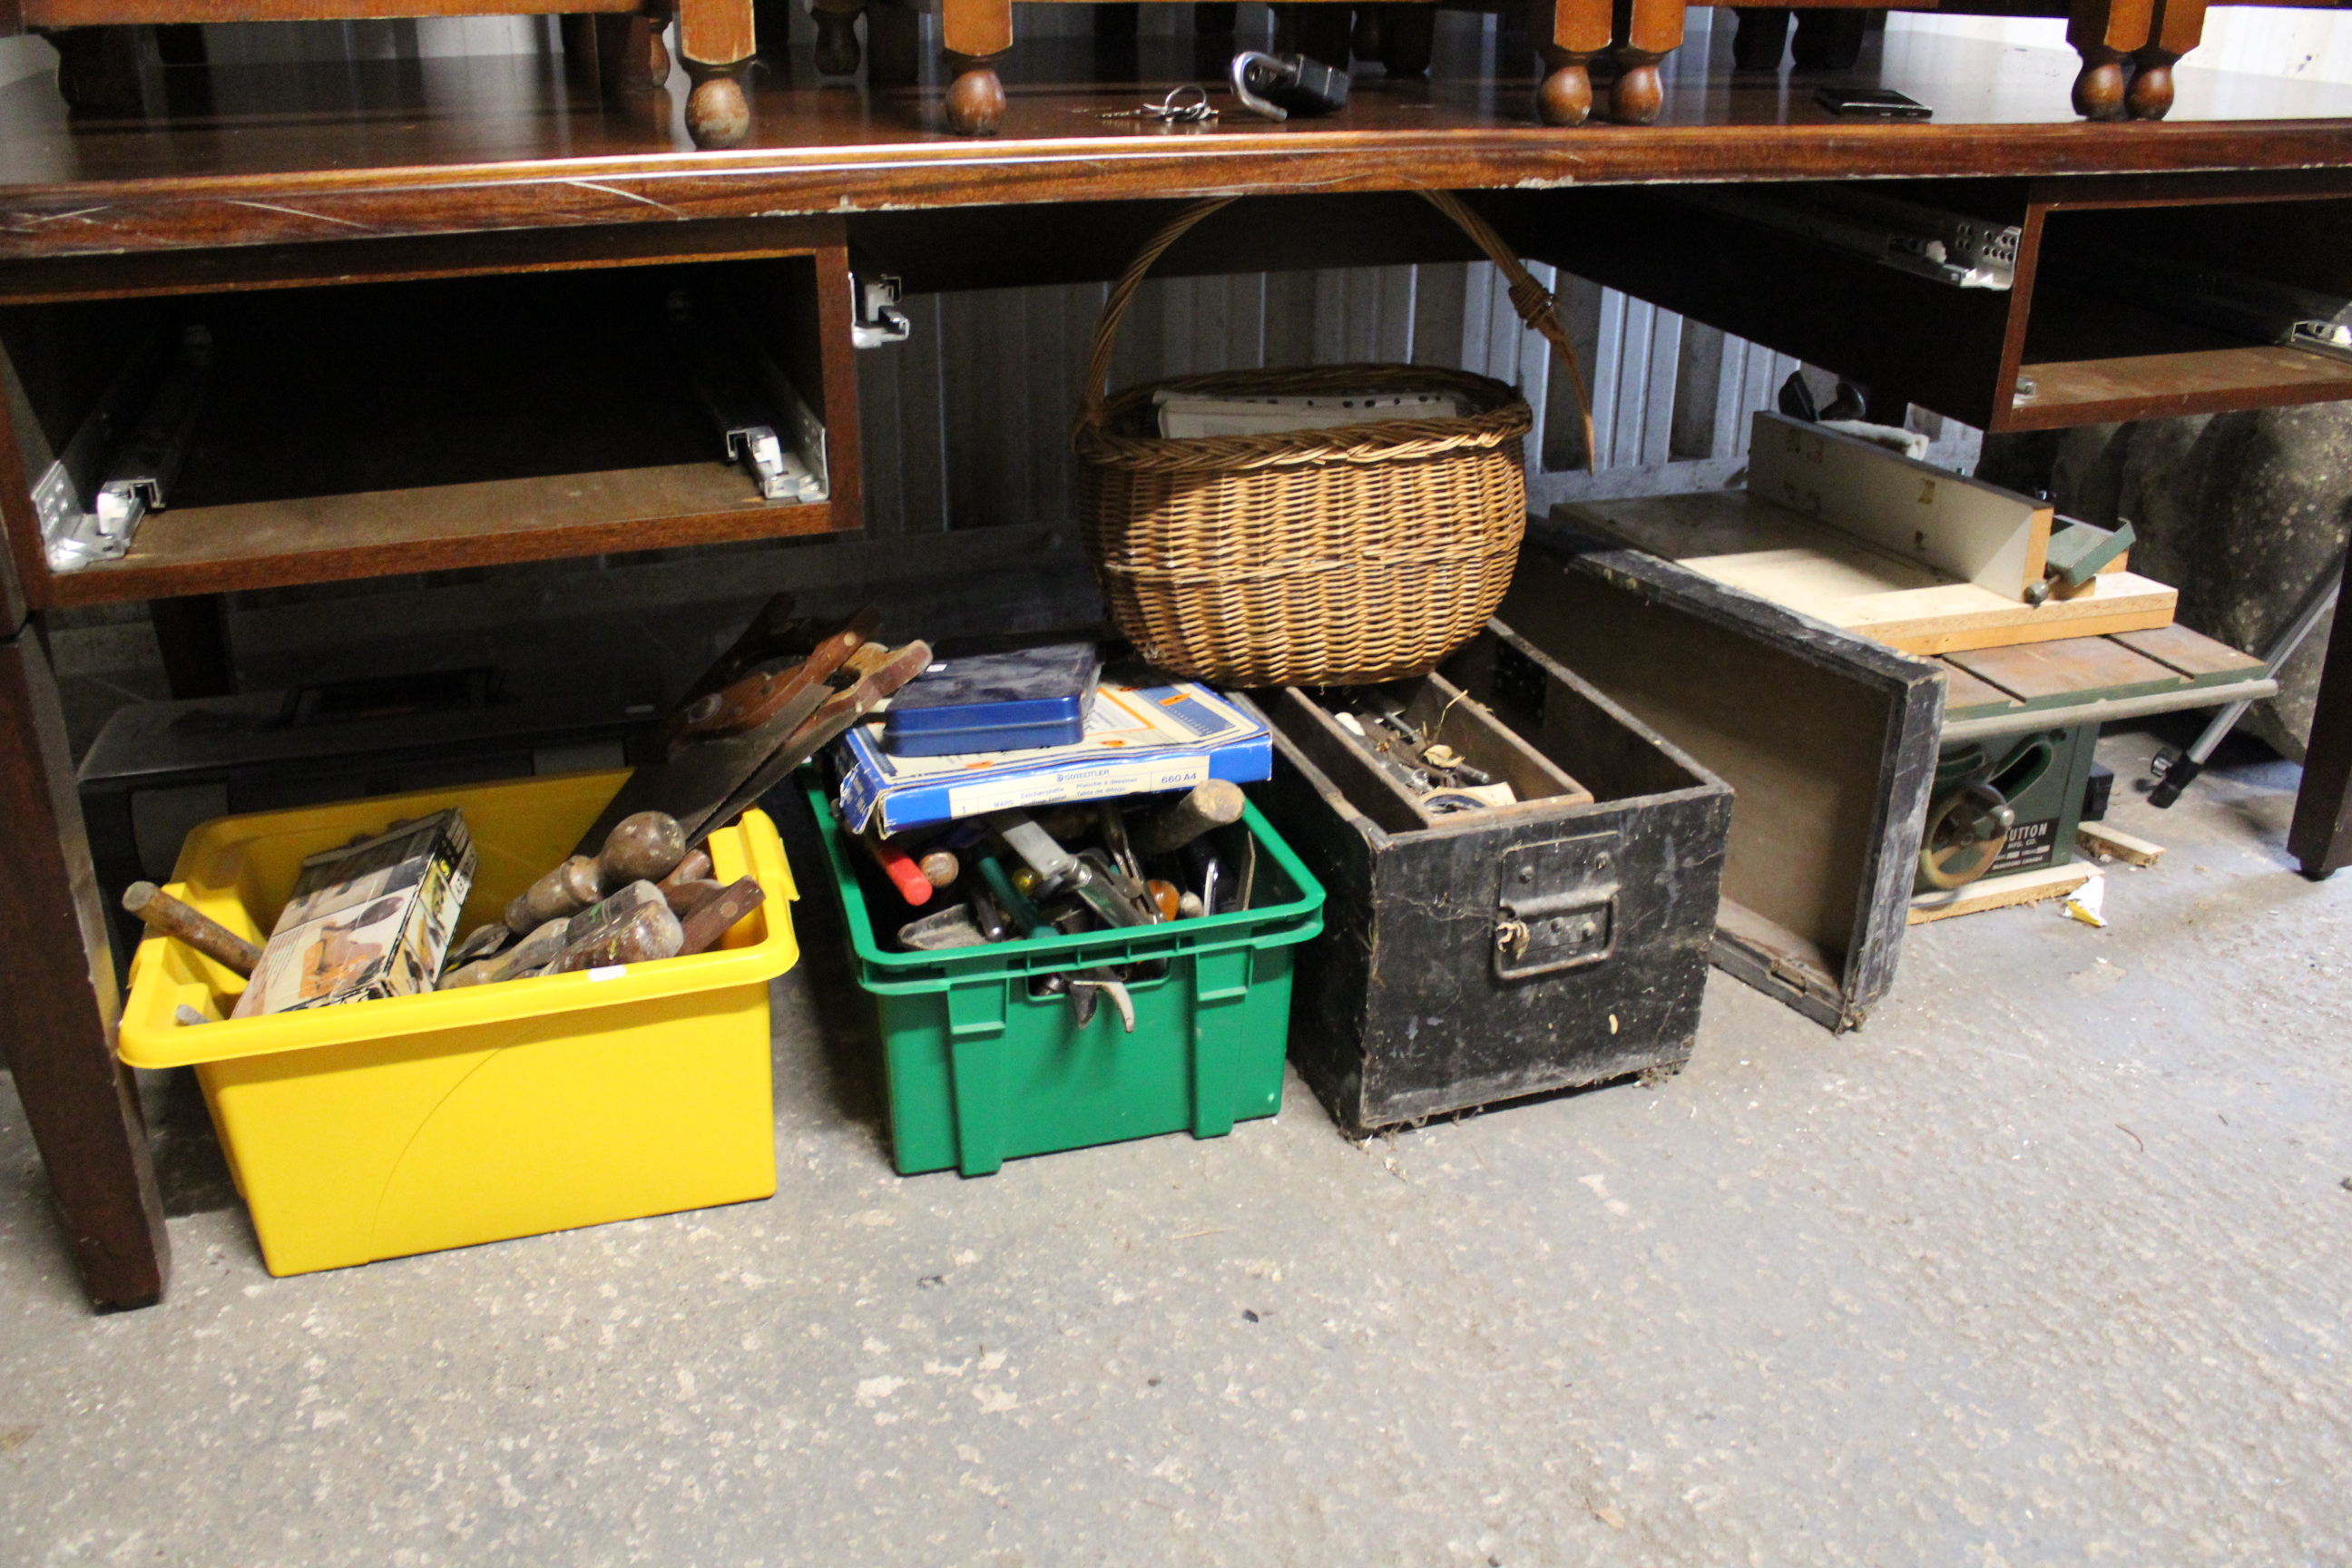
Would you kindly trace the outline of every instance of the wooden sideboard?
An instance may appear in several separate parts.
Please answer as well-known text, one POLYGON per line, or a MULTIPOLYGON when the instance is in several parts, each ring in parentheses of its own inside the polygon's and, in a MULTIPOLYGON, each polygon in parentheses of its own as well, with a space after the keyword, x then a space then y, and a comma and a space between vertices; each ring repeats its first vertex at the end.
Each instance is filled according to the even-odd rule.
MULTIPOLYGON (((212 73, 151 121, 75 123, 41 79, 0 89, 0 344, 10 363, 0 455, 0 1035, 84 1279, 100 1304, 152 1302, 166 1288, 170 1247, 136 1101, 110 1047, 119 989, 77 800, 42 616, 67 605, 857 526, 857 428, 848 341, 851 257, 932 289, 1110 277, 1174 203, 1206 194, 1255 193, 1223 238, 1207 230, 1167 259, 1172 271, 1461 258, 1463 241, 1402 194, 1423 186, 1464 190, 1528 250, 1758 338, 1870 374, 1903 396, 1997 429, 2343 396, 2342 374, 2102 315, 2034 271, 2080 221, 2130 247, 2188 245, 2182 213, 2336 216, 2352 195, 2352 89, 2265 83, 2263 120, 2214 118, 2243 87, 2184 71, 2173 119, 2086 127, 2063 111, 2074 60, 1958 43, 1884 79, 1938 106, 1931 125, 1835 122, 1780 80, 1720 75, 1675 83, 1655 125, 1561 132, 1540 123, 1528 75, 1366 79, 1344 116, 1282 126, 1233 117, 1194 132, 1102 118, 1138 100, 1136 85, 1077 82, 1050 56, 1011 51, 1000 134, 985 142, 953 135, 941 89, 831 84, 797 51, 751 79, 740 147, 697 152, 666 109, 516 64, 212 73), (247 429, 308 432, 303 483, 272 493, 268 459, 215 462, 187 515, 161 514, 126 560, 53 574, 26 494, 34 468, 89 405, 130 336, 205 319, 238 350, 232 410, 247 429), (816 506, 761 506, 714 472, 679 474, 659 433, 664 412, 625 352, 588 365, 567 342, 601 341, 676 279, 723 290, 751 278, 769 313, 751 329, 824 417, 833 492, 816 506), (2032 235, 2015 291, 1928 310, 1900 280, 1743 233, 1666 187, 1877 181, 2018 216, 2032 235), (375 382, 373 410, 413 469, 394 471, 333 416, 375 382), (458 375, 508 377, 516 413, 484 415, 480 389, 434 405, 436 353, 458 375), (483 326, 470 344, 427 342, 441 319, 483 326), (356 331, 358 316, 414 324, 417 342, 356 331)), ((2292 846, 2312 876, 2352 858, 2352 637, 2333 647, 2292 846)))

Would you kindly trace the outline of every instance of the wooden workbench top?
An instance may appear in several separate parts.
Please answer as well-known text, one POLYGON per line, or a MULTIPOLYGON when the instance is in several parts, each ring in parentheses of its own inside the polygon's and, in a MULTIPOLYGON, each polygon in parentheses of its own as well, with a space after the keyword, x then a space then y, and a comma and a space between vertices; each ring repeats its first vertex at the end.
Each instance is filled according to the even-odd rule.
MULTIPOLYGON (((153 73, 150 97, 167 110, 142 121, 69 121, 46 75, 0 89, 0 258, 550 226, 1189 195, 1215 192, 1337 192, 1812 177, 2034 175, 2352 166, 2352 89, 2181 68, 2175 114, 2164 123, 2082 124, 2065 108, 2072 55, 1914 36, 1849 77, 1883 81, 1936 106, 1930 124, 1839 122, 1813 105, 1810 79, 1732 79, 1727 59, 1685 49, 1658 125, 1542 128, 1532 115, 1533 71, 1477 79, 1473 31, 1446 17, 1432 81, 1391 80, 1361 67, 1351 105, 1332 120, 1270 124, 1234 111, 1208 129, 1173 131, 1100 116, 1139 100, 1140 89, 1094 84, 1087 51, 1053 39, 1020 46, 1004 70, 1012 100, 1002 134, 975 142, 943 131, 937 87, 882 90, 817 79, 803 51, 753 74, 755 127, 744 147, 697 153, 684 137, 677 91, 639 94, 609 107, 564 81, 559 59, 525 56, 375 62, 341 68, 228 67, 153 73)), ((1151 97, 1189 75, 1182 39, 1144 40, 1151 97)))

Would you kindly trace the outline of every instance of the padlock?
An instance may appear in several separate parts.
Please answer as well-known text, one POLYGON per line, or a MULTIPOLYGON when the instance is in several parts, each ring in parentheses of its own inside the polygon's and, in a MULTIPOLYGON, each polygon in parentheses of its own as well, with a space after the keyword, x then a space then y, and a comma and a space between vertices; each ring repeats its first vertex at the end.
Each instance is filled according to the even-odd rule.
POLYGON ((1244 51, 1233 58, 1231 78, 1235 95, 1245 107, 1272 121, 1285 121, 1292 115, 1312 116, 1331 113, 1346 106, 1349 85, 1349 75, 1303 55, 1275 56, 1259 51, 1244 51))

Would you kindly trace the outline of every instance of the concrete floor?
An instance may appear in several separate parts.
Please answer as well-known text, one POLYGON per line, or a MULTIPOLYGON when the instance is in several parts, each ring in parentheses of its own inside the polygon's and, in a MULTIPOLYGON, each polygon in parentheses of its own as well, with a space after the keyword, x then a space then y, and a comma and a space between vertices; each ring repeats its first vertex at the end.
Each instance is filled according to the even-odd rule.
MULTIPOLYGON (((20 1116, 0 1107, 0 1560, 12 1563, 2344 1563, 2352 1554, 2352 1386, 2345 1364, 2352 1271, 2352 881, 2306 884, 2282 856, 2294 770, 2272 762, 2212 774, 2168 815, 2119 792, 2115 821, 2173 847, 2156 868, 2110 870, 2106 931, 2022 908, 1915 930, 1895 994, 1864 1031, 1838 1039, 1718 974, 1691 1068, 1655 1089, 1617 1086, 1353 1146, 1294 1080, 1284 1115, 1206 1143, 1181 1136, 1019 1163, 982 1180, 893 1175, 855 1043, 813 1027, 808 984, 787 984, 776 1067, 782 1191, 762 1203, 280 1280, 263 1272, 242 1210, 204 1189, 200 1139, 178 1151, 175 1288, 162 1308, 94 1318, 78 1300, 20 1116)), ((2129 782, 2152 742, 2123 734, 2104 753, 2129 782)))

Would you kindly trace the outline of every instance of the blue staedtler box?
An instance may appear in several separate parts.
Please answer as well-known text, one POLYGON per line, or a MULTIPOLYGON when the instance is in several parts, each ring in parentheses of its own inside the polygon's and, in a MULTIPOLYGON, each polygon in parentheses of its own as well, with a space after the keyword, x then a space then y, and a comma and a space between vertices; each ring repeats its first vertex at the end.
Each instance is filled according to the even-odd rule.
POLYGON ((1104 670, 1089 705, 1084 739, 1073 745, 924 758, 894 753, 884 747, 885 719, 857 725, 836 745, 841 816, 854 828, 893 833, 1003 809, 1087 801, 1190 787, 1213 778, 1244 784, 1266 779, 1271 773, 1272 745, 1263 720, 1207 687, 1135 666, 1104 670))
POLYGON ((1084 740, 1087 712, 1101 669, 1098 646, 1089 640, 941 659, 891 698, 884 727, 883 748, 895 756, 933 757, 1070 745, 1084 740))

